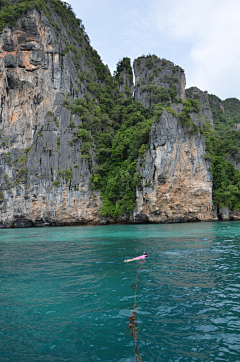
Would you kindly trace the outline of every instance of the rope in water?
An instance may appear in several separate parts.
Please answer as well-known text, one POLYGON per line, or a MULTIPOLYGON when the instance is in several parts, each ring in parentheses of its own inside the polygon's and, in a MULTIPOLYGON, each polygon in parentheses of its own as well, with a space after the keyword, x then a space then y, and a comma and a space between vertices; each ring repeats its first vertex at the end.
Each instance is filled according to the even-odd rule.
POLYGON ((136 277, 135 284, 132 285, 132 289, 135 289, 135 295, 134 300, 133 311, 128 319, 129 321, 128 328, 126 329, 131 329, 131 335, 133 335, 135 346, 135 350, 136 362, 142 362, 140 354, 138 349, 137 342, 138 331, 136 330, 138 329, 137 325, 138 325, 136 321, 137 317, 137 307, 136 309, 137 301, 137 289, 139 281, 139 276, 141 271, 143 267, 143 263, 137 272, 136 277))

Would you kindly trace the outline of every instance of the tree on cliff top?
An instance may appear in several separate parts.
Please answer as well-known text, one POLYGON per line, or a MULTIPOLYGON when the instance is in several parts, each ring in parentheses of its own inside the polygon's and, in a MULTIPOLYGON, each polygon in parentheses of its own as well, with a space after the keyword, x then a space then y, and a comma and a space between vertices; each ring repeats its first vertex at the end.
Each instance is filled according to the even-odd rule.
POLYGON ((11 27, 15 26, 18 19, 23 15, 27 14, 28 11, 35 9, 39 11, 44 11, 51 23, 51 16, 52 12, 56 12, 62 19, 65 23, 75 27, 81 27, 82 32, 85 32, 84 26, 82 26, 82 21, 76 18, 75 14, 71 6, 67 2, 63 2, 60 0, 47 0, 49 1, 41 0, 0 0, 0 32, 2 32, 4 27, 7 26, 11 27))

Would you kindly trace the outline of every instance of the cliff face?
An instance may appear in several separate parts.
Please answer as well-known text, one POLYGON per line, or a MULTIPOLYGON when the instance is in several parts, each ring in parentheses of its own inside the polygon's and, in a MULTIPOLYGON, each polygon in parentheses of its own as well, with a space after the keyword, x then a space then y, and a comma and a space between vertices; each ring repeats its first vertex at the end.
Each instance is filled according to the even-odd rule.
MULTIPOLYGON (((5 28, 0 40, 1 90, 1 154, 0 179, 3 195, 0 208, 0 220, 2 227, 9 226, 24 226, 73 223, 99 222, 98 212, 100 207, 99 192, 90 192, 88 185, 89 178, 91 174, 89 160, 81 160, 81 145, 79 139, 76 143, 77 126, 81 123, 80 117, 72 115, 63 105, 66 95, 72 101, 76 98, 82 98, 87 91, 84 81, 78 77, 91 68, 86 59, 85 53, 88 43, 83 39, 81 46, 77 46, 69 51, 68 46, 71 40, 66 29, 62 26, 61 37, 57 36, 44 14, 33 11, 19 21, 14 29, 5 28)), ((62 21, 55 15, 57 21, 62 21)))
POLYGON ((173 102, 174 98, 178 98, 185 99, 185 91, 186 81, 184 71, 178 66, 176 66, 171 62, 164 59, 160 59, 155 56, 150 56, 146 57, 141 57, 135 60, 133 64, 135 75, 135 100, 142 102, 145 107, 149 107, 157 103, 168 101, 173 102))
MULTIPOLYGON (((182 104, 172 104, 173 115, 165 110, 157 121, 153 122, 150 134, 150 148, 144 160, 138 162, 138 169, 141 173, 141 187, 137 191, 137 205, 134 211, 132 219, 137 222, 141 221, 158 222, 175 222, 205 220, 214 220, 214 214, 212 210, 212 184, 211 163, 205 159, 205 140, 200 131, 206 119, 212 123, 212 115, 209 104, 207 92, 202 91, 195 87, 188 90, 188 98, 196 100, 200 103, 199 111, 190 113, 191 120, 194 132, 179 122, 178 116, 183 110, 182 104)), ((176 67, 173 63, 149 57, 146 62, 152 62, 152 75, 157 64, 161 66, 154 76, 155 83, 165 89, 166 95, 171 88, 175 90, 175 98, 185 99, 185 75, 180 67, 176 67)), ((141 79, 149 79, 149 69, 140 57, 140 61, 135 60, 134 65, 136 81, 141 84, 141 79)), ((135 98, 150 106, 149 102, 150 97, 145 90, 145 85, 136 87, 135 98)), ((154 89, 151 94, 159 95, 154 89)))
MULTIPOLYGON (((119 76, 118 83, 119 81, 119 91, 125 95, 125 97, 128 96, 133 95, 134 91, 133 79, 133 75, 128 73, 130 72, 129 71, 125 69, 122 70, 119 76)), ((132 74, 132 71, 131 72, 132 74)))
MULTIPOLYGON (((79 88, 75 81, 78 77, 75 66, 70 57, 61 56, 61 52, 67 47, 69 41, 66 29, 62 28, 61 38, 57 37, 44 14, 40 15, 37 11, 33 11, 27 16, 18 21, 16 28, 12 29, 6 28, 0 38, 0 58, 1 76, 0 80, 1 96, 1 120, 2 124, 1 141, 2 150, 14 148, 24 148, 30 146, 38 130, 44 123, 44 118, 47 111, 53 111, 56 107, 61 97, 61 92, 64 95, 70 93, 81 98, 82 94, 86 91, 82 83, 79 91, 74 93, 74 89, 79 88)), ((84 61, 83 66, 82 72, 84 70, 84 61)))
POLYGON ((169 223, 176 222, 204 220, 209 220, 213 219, 212 208, 212 179, 210 170, 211 164, 204 158, 205 152, 205 142, 199 133, 195 134, 191 134, 184 129, 180 124, 176 116, 164 111, 161 116, 159 121, 153 123, 150 135, 150 149, 147 154, 143 165, 139 162, 138 166, 141 171, 142 188, 137 190, 137 205, 133 215, 133 221, 167 222, 169 223))
POLYGON ((206 91, 204 92, 200 90, 196 87, 192 87, 186 91, 187 98, 198 100, 201 106, 201 117, 202 115, 201 125, 202 125, 204 121, 209 120, 212 125, 213 125, 213 118, 212 113, 209 102, 208 94, 206 91))
POLYGON ((222 100, 214 95, 209 95, 209 100, 211 109, 213 116, 213 122, 215 137, 212 149, 215 149, 215 159, 213 159, 215 169, 219 171, 214 173, 215 181, 213 185, 213 200, 216 206, 216 211, 215 212, 220 220, 240 220, 239 188, 240 170, 240 136, 239 132, 240 126, 240 101, 235 98, 229 98, 225 100, 222 100), (231 187, 235 188, 233 193, 231 187))
MULTIPOLYGON (((141 176, 141 186, 136 191, 136 206, 132 216, 124 215, 117 218, 104 217, 99 214, 102 204, 101 192, 91 187, 90 179, 97 164, 94 148, 90 147, 89 156, 84 158, 83 151, 86 142, 78 136, 78 126, 83 123, 80 116, 71 112, 68 104, 77 99, 83 99, 86 94, 98 104, 100 99, 95 99, 87 85, 86 78, 91 76, 101 85, 94 63, 91 59, 88 42, 83 35, 81 42, 70 46, 74 42, 58 16, 53 14, 53 20, 61 25, 61 33, 57 34, 45 15, 33 10, 19 20, 15 28, 5 28, 0 38, 0 85, 1 89, 0 180, 1 185, 0 200, 0 227, 16 227, 77 224, 104 224, 108 222, 171 222, 205 220, 212 220, 212 183, 209 162, 205 160, 205 141, 199 130, 203 120, 211 118, 206 94, 195 90, 191 96, 198 93, 201 106, 198 116, 194 112, 190 115, 192 124, 196 126, 194 132, 180 122, 178 116, 183 110, 182 103, 177 103, 185 99, 185 75, 181 68, 168 61, 162 60, 154 56, 134 60, 134 67, 136 84, 134 98, 148 108, 159 103, 170 103, 172 111, 163 111, 160 117, 153 121, 149 138, 149 151, 138 160, 137 169, 141 176)), ((132 76, 124 70, 119 75, 119 92, 127 96, 133 92, 132 76)))

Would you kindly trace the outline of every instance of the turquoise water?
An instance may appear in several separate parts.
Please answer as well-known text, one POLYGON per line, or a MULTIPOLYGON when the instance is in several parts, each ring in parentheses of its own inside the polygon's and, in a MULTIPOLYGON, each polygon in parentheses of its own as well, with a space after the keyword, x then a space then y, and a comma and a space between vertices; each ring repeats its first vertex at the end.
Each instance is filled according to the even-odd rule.
POLYGON ((155 361, 240 361, 240 222, 219 222, 217 223, 203 223, 160 225, 140 225, 88 227, 42 228, 0 230, 0 361, 61 361, 88 361, 117 362, 155 361), (144 262, 123 263, 124 259, 140 255, 146 250, 148 257, 144 262))

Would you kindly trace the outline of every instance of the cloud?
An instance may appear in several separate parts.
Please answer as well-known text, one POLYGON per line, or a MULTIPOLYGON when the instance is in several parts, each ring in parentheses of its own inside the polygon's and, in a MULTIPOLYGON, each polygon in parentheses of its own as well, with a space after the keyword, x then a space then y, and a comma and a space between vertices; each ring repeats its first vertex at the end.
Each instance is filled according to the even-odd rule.
POLYGON ((233 97, 240 97, 240 50, 239 36, 240 32, 240 0, 234 0, 114 0, 104 0, 100 2, 96 0, 69 0, 78 17, 82 19, 93 45, 101 55, 104 62, 108 64, 113 72, 117 62, 125 56, 133 59, 143 54, 153 53, 163 58, 169 59, 185 69, 188 87, 193 85, 217 95, 222 98, 233 97))
POLYGON ((162 15, 163 8, 155 0, 153 3, 157 17, 156 27, 161 34, 165 33, 165 36, 180 42, 186 42, 190 43, 189 60, 190 75, 187 74, 187 81, 188 85, 195 85, 210 92, 217 93, 224 97, 236 96, 240 97, 240 90, 238 85, 240 80, 239 62, 240 58, 240 44, 239 40, 240 28, 240 4, 239 0, 180 0, 170 0, 164 10, 164 18, 162 15))

